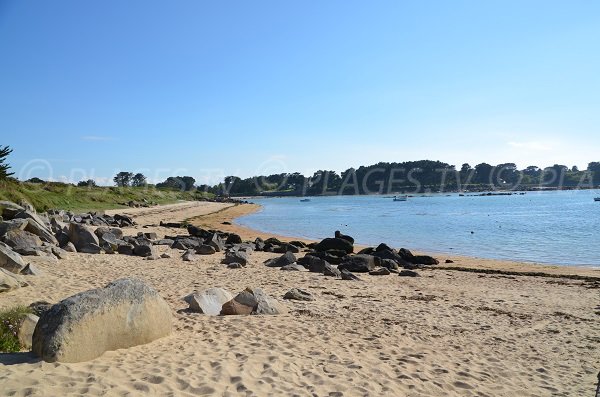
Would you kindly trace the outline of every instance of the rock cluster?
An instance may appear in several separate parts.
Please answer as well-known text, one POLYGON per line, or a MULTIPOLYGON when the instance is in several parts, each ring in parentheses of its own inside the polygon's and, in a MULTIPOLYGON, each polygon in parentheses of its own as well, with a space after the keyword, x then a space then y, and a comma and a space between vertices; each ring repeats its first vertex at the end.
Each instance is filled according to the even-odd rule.
POLYGON ((194 293, 187 296, 183 299, 189 304, 188 310, 214 316, 219 315, 273 315, 282 314, 287 312, 286 308, 276 299, 268 295, 261 288, 247 288, 239 293, 235 297, 229 292, 221 288, 211 288, 206 290, 194 293))

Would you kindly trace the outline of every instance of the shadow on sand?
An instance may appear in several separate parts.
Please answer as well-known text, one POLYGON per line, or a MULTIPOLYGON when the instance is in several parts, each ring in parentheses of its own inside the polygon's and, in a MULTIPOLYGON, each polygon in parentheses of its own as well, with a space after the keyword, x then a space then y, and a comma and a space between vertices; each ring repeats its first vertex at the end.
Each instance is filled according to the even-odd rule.
POLYGON ((41 361, 40 358, 35 355, 31 352, 22 352, 18 353, 0 353, 0 365, 7 365, 28 364, 32 364, 41 361))

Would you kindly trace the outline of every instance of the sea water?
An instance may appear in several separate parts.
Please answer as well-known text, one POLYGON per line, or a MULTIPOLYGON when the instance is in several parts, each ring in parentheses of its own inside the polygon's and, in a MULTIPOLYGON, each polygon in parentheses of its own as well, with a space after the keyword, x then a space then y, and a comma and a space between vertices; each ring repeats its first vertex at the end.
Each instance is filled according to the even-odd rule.
POLYGON ((345 196, 311 197, 309 202, 302 202, 296 197, 253 199, 252 201, 263 206, 260 211, 237 219, 238 224, 269 233, 313 239, 331 237, 336 229, 354 237, 358 245, 376 245, 383 242, 396 248, 405 248, 441 254, 445 253, 477 257, 565 265, 600 266, 600 203, 592 199, 600 195, 597 191, 582 190, 576 191, 529 192, 523 195, 517 193, 509 196, 434 195, 410 197, 406 202, 394 201, 391 196, 345 196))

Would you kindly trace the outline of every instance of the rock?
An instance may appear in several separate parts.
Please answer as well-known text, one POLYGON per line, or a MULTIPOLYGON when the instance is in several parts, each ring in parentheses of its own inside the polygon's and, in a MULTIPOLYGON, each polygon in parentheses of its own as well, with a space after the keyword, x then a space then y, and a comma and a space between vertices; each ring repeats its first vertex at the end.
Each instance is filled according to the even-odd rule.
POLYGON ((17 336, 19 340, 21 347, 25 349, 30 350, 32 346, 32 341, 35 328, 38 321, 39 317, 33 314, 27 314, 20 324, 17 332, 17 336))
POLYGON ((5 269, 9 271, 14 273, 18 273, 25 267, 25 263, 20 255, 12 250, 10 246, 9 246, 4 243, 0 242, 0 268, 5 269))
POLYGON ((283 295, 283 299, 290 300, 311 301, 315 300, 311 293, 308 292, 304 290, 296 288, 295 288, 285 293, 284 297, 283 295))
POLYGON ((324 270, 328 263, 327 261, 318 257, 311 255, 307 255, 301 259, 297 262, 305 267, 311 272, 319 273, 323 273, 324 270))
POLYGON ((411 266, 411 263, 402 258, 399 254, 392 250, 382 249, 377 251, 372 255, 379 258, 383 260, 384 259, 389 259, 395 261, 398 266, 403 267, 411 266))
POLYGON ((105 287, 80 293, 58 303, 40 317, 33 336, 33 352, 47 362, 79 362, 91 360, 100 356, 105 352, 147 343, 170 334, 172 326, 172 317, 170 308, 154 289, 138 279, 120 279, 109 284, 105 287))
POLYGON ((375 248, 375 252, 384 251, 394 251, 393 249, 386 244, 385 243, 381 243, 375 248))
POLYGON ((281 267, 280 269, 284 271, 304 271, 307 269, 303 266, 299 265, 295 263, 287 265, 281 267))
POLYGON ((172 246, 175 242, 174 240, 170 239, 161 239, 153 241, 153 245, 163 245, 172 246))
POLYGON ((398 270, 398 265, 394 260, 390 259, 381 259, 381 266, 386 268, 389 270, 398 270))
POLYGON ((156 240, 158 237, 156 233, 154 232, 145 232, 141 234, 146 238, 150 240, 156 240))
POLYGON ((342 234, 340 231, 335 231, 335 238, 339 238, 347 241, 351 244, 354 244, 355 240, 350 236, 342 234))
POLYGON ((55 246, 52 246, 51 248, 51 252, 59 259, 66 259, 68 255, 66 250, 65 252, 65 250, 55 246))
POLYGON ((450 264, 454 263, 454 261, 450 259, 446 259, 445 262, 446 264, 450 264))
POLYGON ((202 255, 211 255, 216 253, 216 251, 214 247, 210 245, 204 244, 203 244, 195 248, 196 253, 202 255))
POLYGON ((69 238, 75 247, 78 252, 96 254, 101 252, 98 238, 90 228, 84 225, 75 223, 69 223, 69 238))
POLYGON ((20 276, 2 268, 0 268, 0 293, 5 292, 22 287, 27 286, 27 284, 20 276))
POLYGON ((420 277, 419 273, 416 272, 412 270, 408 270, 404 269, 398 273, 399 276, 406 277, 420 277))
POLYGON ((361 254, 351 256, 347 256, 342 263, 338 267, 339 271, 345 269, 351 272, 366 273, 371 271, 380 264, 380 259, 374 256, 361 254))
POLYGON ((237 235, 239 234, 231 233, 227 238, 225 242, 225 244, 240 244, 243 242, 241 236, 237 235))
POLYGON ((39 317, 40 317, 52 307, 52 304, 46 301, 37 301, 30 304, 29 307, 33 312, 33 313, 39 317))
POLYGON ((257 237, 254 242, 255 246, 255 249, 258 251, 263 251, 265 247, 265 243, 261 238, 257 237))
POLYGON ((341 273, 339 269, 336 267, 327 263, 324 268, 323 273, 325 276, 334 277, 341 277, 341 273))
POLYGON ((133 254, 137 256, 146 257, 155 256, 156 254, 153 246, 151 245, 140 244, 140 245, 135 246, 133 249, 133 254))
POLYGON ((377 268, 369 272, 370 275, 377 276, 387 275, 391 274, 390 270, 388 268, 384 267, 379 267, 381 268, 377 268))
POLYGON ((361 279, 346 269, 343 269, 340 271, 342 280, 354 280, 358 281, 361 279))
POLYGON ((168 253, 163 253, 162 255, 161 253, 161 258, 166 259, 171 258, 171 255, 168 253))
POLYGON ((188 225, 187 228, 188 234, 191 236, 203 238, 207 237, 210 233, 207 231, 203 229, 193 225, 188 225))
POLYGON ((68 243, 60 247, 65 251, 68 252, 77 252, 75 247, 72 242, 68 242, 68 243))
POLYGON ((206 242, 206 244, 211 246, 214 248, 216 252, 220 252, 225 250, 225 242, 221 239, 217 233, 212 233, 209 237, 206 242))
POLYGON ((57 245, 58 241, 57 240, 50 229, 50 224, 46 225, 46 222, 38 215, 31 211, 25 210, 16 214, 13 218, 23 219, 27 219, 27 225, 25 228, 25 230, 38 236, 42 240, 51 244, 57 245))
POLYGON ((277 253, 284 253, 288 252, 295 253, 299 253, 300 249, 296 246, 288 243, 281 243, 283 244, 277 246, 273 246, 272 251, 272 252, 277 253))
POLYGON ((24 230, 17 228, 15 228, 10 230, 4 235, 3 240, 5 243, 14 249, 25 248, 29 248, 40 247, 42 243, 41 239, 36 235, 24 230))
POLYGON ((339 250, 343 251, 348 254, 353 253, 353 244, 346 240, 339 238, 325 238, 314 247, 318 251, 339 250))
POLYGON ((411 258, 410 262, 414 264, 429 265, 435 265, 440 264, 438 260, 430 256, 424 255, 416 255, 411 258))
POLYGON ((190 262, 191 261, 195 261, 197 258, 195 254, 195 250, 191 249, 188 249, 182 256, 182 260, 190 262))
POLYGON ((308 255, 320 258, 332 264, 338 265, 342 263, 343 259, 346 255, 345 252, 341 251, 343 254, 342 256, 333 255, 331 250, 326 252, 310 252, 308 255))
POLYGON ((220 314, 223 305, 234 298, 231 293, 221 288, 209 288, 209 289, 189 295, 183 299, 189 304, 189 310, 192 311, 202 313, 207 315, 216 316, 220 314))
POLYGON ((299 248, 306 248, 306 244, 304 242, 296 240, 292 241, 291 241, 288 243, 299 248))
POLYGON ((232 263, 230 263, 226 266, 230 269, 239 269, 245 267, 245 266, 240 263, 234 262, 232 263))
POLYGON ((246 288, 246 290, 242 291, 233 299, 223 305, 221 312, 222 315, 256 314, 263 314, 272 315, 281 314, 286 312, 285 308, 274 298, 270 297, 259 288, 246 288))
POLYGON ((4 221, 0 222, 0 239, 3 239, 6 234, 7 233, 12 230, 18 229, 19 230, 24 231, 27 225, 28 221, 25 219, 12 219, 14 220, 4 221))
POLYGON ((240 251, 232 251, 227 253, 226 252, 225 257, 222 261, 223 264, 238 263, 239 263, 245 266, 248 262, 249 260, 249 256, 246 252, 240 251))
POLYGON ((118 246, 117 251, 119 254, 124 255, 133 255, 134 251, 134 246, 131 244, 122 244, 118 246))
POLYGON ((192 238, 180 238, 175 241, 171 246, 171 248, 175 249, 186 250, 200 246, 202 243, 199 241, 192 238))
POLYGON ((29 275, 38 276, 42 274, 42 273, 36 266, 32 264, 28 264, 21 270, 20 274, 25 275, 29 275))
POLYGON ((291 252, 286 252, 285 254, 279 257, 266 260, 264 263, 267 267, 281 267, 292 264, 296 262, 296 259, 295 255, 291 252))

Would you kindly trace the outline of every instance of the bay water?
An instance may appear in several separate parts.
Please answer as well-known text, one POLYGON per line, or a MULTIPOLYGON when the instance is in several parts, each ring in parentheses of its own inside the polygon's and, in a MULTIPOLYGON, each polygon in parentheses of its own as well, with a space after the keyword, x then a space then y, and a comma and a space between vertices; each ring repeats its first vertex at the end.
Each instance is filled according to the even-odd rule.
POLYGON ((353 236, 359 245, 376 245, 382 242, 396 248, 405 248, 440 254, 444 253, 484 258, 522 261, 561 265, 600 266, 600 203, 592 199, 600 195, 597 191, 580 190, 574 191, 531 192, 507 196, 435 195, 410 197, 406 202, 394 201, 389 195, 310 197, 310 202, 303 202, 297 197, 251 199, 262 206, 261 211, 236 219, 238 224, 268 233, 319 240, 331 236, 336 229, 353 236))

